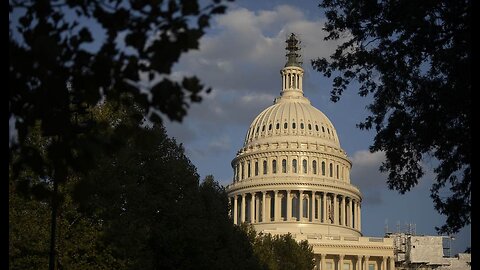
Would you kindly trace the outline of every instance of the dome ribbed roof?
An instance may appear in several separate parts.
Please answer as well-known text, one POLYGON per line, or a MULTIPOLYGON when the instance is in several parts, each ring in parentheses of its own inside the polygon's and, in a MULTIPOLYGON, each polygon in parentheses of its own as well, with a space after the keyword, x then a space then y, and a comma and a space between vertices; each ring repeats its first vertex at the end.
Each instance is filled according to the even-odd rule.
POLYGON ((334 127, 329 119, 322 112, 311 105, 308 99, 302 96, 292 96, 286 95, 276 99, 274 104, 263 111, 254 119, 248 130, 245 140, 244 147, 252 144, 261 143, 264 139, 270 141, 278 137, 279 141, 285 141, 288 137, 295 136, 295 140, 301 140, 307 142, 321 142, 325 144, 340 147, 339 140, 334 127))

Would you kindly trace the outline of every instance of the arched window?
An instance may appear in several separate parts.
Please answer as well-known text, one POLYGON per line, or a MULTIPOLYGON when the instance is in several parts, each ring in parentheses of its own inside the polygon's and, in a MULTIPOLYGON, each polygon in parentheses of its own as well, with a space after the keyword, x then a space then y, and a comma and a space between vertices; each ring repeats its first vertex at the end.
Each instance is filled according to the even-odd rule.
POLYGON ((319 131, 318 125, 315 125, 316 131, 319 131))
POLYGON ((317 174, 317 161, 315 160, 312 161, 312 166, 313 174, 317 174))
POLYGON ((311 130, 312 130, 312 128, 311 124, 308 124, 308 129, 311 130))
POLYGON ((322 132, 325 132, 325 130, 323 126, 322 127, 322 132))
POLYGON ((262 132, 265 131, 265 125, 263 125, 262 128, 262 132))
POLYGON ((258 172, 259 170, 258 165, 258 161, 255 161, 255 166, 254 170, 255 172, 255 176, 258 176, 258 172))
POLYGON ((297 173, 297 161, 298 160, 294 159, 292 161, 292 171, 293 173, 297 173))
POLYGON ((292 123, 292 128, 295 129, 296 128, 296 124, 294 123, 292 123))
POLYGON ((336 178, 339 179, 339 165, 336 165, 336 178))
POLYGON ((331 162, 329 166, 330 177, 333 177, 333 165, 331 162))
POLYGON ((286 173, 286 161, 284 158, 282 161, 282 173, 286 173))
POLYGON ((326 162, 322 161, 322 175, 325 175, 325 163, 326 162))
POLYGON ((267 174, 267 162, 265 159, 263 162, 263 174, 267 174))
POLYGON ((272 124, 269 124, 269 130, 273 129, 272 128, 272 124))
POLYGON ((308 200, 305 196, 305 199, 304 197, 302 201, 303 203, 303 212, 302 216, 305 218, 308 218, 308 211, 309 213, 308 204, 308 200))
POLYGON ((284 129, 287 129, 288 127, 287 123, 284 123, 284 129))
POLYGON ((304 123, 301 123, 300 125, 301 129, 304 129, 304 123))
POLYGON ((259 125, 256 130, 256 133, 260 132, 259 131, 259 125))
POLYGON ((307 160, 305 159, 302 161, 303 165, 302 163, 303 167, 303 173, 306 174, 307 172, 307 160))
POLYGON ((278 122, 276 125, 276 129, 279 129, 280 125, 278 122))
POLYGON ((328 127, 327 129, 327 133, 330 134, 329 129, 328 127))
POLYGON ((292 217, 297 218, 298 221, 299 219, 299 201, 298 196, 294 195, 296 196, 292 198, 292 217))
POLYGON ((277 171, 277 164, 276 160, 273 160, 272 163, 272 173, 274 173, 274 175, 277 171))
POLYGON ((247 177, 250 177, 251 175, 251 171, 250 162, 248 162, 247 165, 247 177))

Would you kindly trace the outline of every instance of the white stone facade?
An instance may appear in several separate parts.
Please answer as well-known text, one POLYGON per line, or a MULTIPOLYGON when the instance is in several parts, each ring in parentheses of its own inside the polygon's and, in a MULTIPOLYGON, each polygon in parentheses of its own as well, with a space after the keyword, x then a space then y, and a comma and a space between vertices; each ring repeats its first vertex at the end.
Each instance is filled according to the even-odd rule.
MULTIPOLYGON (((335 128, 327 117, 320 111, 311 105, 309 100, 303 95, 303 70, 296 60, 296 55, 292 49, 287 55, 289 59, 285 67, 281 70, 282 89, 279 97, 275 99, 274 104, 263 111, 254 119, 247 132, 243 146, 232 161, 233 173, 233 183, 226 188, 231 201, 233 222, 237 224, 244 222, 253 224, 256 230, 266 233, 279 234, 291 233, 299 241, 305 239, 313 246, 316 262, 316 269, 327 270, 394 270, 393 239, 363 237, 361 231, 362 218, 361 214, 362 202, 362 195, 359 189, 350 183, 351 162, 341 147, 335 128)), ((292 35, 287 42, 296 40, 292 35)))

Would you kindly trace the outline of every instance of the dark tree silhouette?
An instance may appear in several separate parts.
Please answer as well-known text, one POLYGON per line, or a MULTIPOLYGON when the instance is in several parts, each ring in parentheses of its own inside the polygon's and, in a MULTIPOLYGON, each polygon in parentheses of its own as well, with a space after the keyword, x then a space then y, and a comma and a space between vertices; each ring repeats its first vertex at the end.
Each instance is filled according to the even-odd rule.
MULTIPOLYGON (((202 6, 195 0, 150 1, 146 0, 102 0, 84 1, 62 0, 9 0, 9 117, 15 124, 15 128, 18 133, 17 140, 10 143, 10 152, 16 154, 15 161, 10 154, 13 179, 17 179, 20 172, 30 169, 41 178, 52 183, 52 216, 50 269, 53 269, 58 186, 63 184, 71 174, 88 172, 95 163, 95 158, 100 152, 113 151, 117 148, 125 129, 119 128, 113 131, 120 140, 116 141, 103 131, 108 123, 99 122, 89 115, 89 110, 104 98, 127 104, 133 101, 143 108, 144 115, 153 122, 159 123, 163 114, 172 120, 181 121, 191 103, 201 102, 200 92, 207 90, 196 76, 186 77, 177 82, 169 78, 172 66, 179 58, 181 54, 198 47, 198 41, 208 26, 212 15, 224 13, 226 7, 221 0, 204 1, 202 6), (43 153, 39 148, 31 146, 28 141, 29 135, 37 124, 46 142, 43 153)), ((38 190, 45 185, 35 185, 32 190, 38 190)), ((27 183, 24 187, 33 186, 27 183)))
POLYGON ((385 151, 386 159, 379 169, 388 173, 387 186, 403 194, 415 186, 424 174, 422 160, 432 156, 435 164, 436 181, 432 186, 430 195, 437 210, 447 217, 446 223, 436 230, 440 233, 455 233, 471 222, 471 34, 471 1, 377 1, 323 0, 319 6, 324 9, 327 19, 325 30, 329 32, 326 40, 342 40, 330 59, 320 58, 312 60, 313 67, 328 77, 334 76, 331 100, 335 102, 353 79, 360 83, 359 96, 373 95, 373 102, 367 107, 372 114, 357 126, 361 129, 375 129, 376 135, 370 152, 385 151))

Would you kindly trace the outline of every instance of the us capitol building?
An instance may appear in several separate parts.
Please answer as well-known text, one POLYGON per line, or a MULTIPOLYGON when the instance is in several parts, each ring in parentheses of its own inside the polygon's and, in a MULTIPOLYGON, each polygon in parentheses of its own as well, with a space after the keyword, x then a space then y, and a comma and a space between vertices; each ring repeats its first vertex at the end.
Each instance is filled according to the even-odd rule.
POLYGON ((351 183, 350 172, 352 164, 345 151, 341 148, 337 133, 331 121, 319 110, 311 105, 309 99, 304 96, 302 87, 304 71, 299 60, 299 42, 293 33, 287 40, 287 62, 281 71, 282 89, 279 97, 275 99, 274 104, 264 110, 254 119, 247 132, 243 146, 231 163, 234 171, 233 183, 227 186, 227 190, 232 206, 234 224, 251 223, 258 232, 277 234, 291 233, 296 240, 307 240, 313 247, 316 264, 315 269, 328 270, 395 270, 393 238, 373 237, 364 237, 361 232, 362 220, 362 194, 358 188, 351 183))

